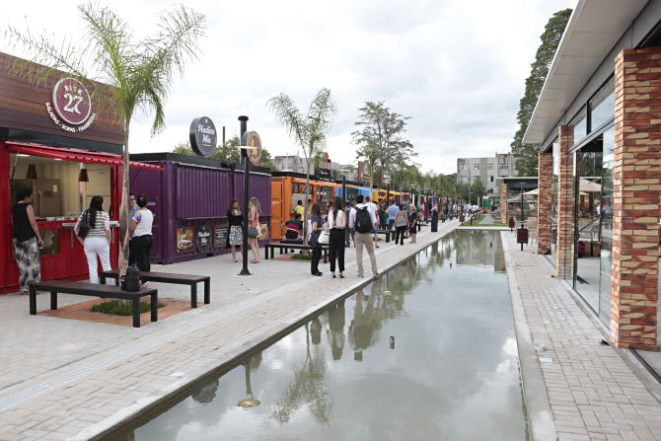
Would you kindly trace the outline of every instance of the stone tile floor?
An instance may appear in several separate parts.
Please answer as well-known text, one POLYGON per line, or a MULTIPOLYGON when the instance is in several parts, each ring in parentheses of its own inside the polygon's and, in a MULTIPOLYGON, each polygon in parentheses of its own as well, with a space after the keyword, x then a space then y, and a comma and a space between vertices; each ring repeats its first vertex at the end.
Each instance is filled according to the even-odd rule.
POLYGON ((510 287, 518 287, 544 381, 559 440, 661 440, 661 405, 658 400, 658 385, 652 382, 645 371, 633 365, 627 351, 599 344, 603 336, 595 323, 577 303, 566 282, 550 277, 554 270, 546 258, 532 253, 533 247, 526 247, 523 252, 516 246, 514 233, 501 232, 509 262, 513 267, 514 280, 510 280, 510 287))

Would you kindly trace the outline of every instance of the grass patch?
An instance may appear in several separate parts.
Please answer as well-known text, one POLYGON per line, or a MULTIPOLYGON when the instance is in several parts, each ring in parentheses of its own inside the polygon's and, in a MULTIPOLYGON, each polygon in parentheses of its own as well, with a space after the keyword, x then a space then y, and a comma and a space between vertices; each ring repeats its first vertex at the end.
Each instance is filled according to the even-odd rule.
MULTIPOLYGON (((123 303, 118 300, 113 300, 104 302, 93 305, 90 309, 91 312, 103 313, 108 314, 122 316, 132 316, 133 313, 132 308, 132 302, 123 303)), ((140 307, 141 313, 150 312, 150 303, 140 301, 140 307)), ((157 308, 161 308, 165 306, 164 304, 159 302, 157 308)))
POLYGON ((292 254, 291 259, 292 260, 298 260, 311 261, 312 257, 312 256, 310 253, 306 252, 302 253, 298 253, 292 254))

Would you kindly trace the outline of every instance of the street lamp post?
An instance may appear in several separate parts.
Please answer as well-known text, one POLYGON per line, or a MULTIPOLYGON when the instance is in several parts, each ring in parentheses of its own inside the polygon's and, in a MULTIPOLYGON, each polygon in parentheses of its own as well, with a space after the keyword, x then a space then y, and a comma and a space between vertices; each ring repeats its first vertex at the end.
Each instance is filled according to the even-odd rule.
MULTIPOLYGON (((243 267, 239 275, 251 275, 248 268, 248 232, 249 224, 248 220, 249 208, 249 191, 250 181, 249 172, 250 164, 248 156, 248 150, 245 148, 241 148, 241 155, 244 167, 244 200, 243 223, 243 235, 242 258, 243 267)), ((241 144, 243 147, 244 141, 244 135, 247 131, 247 126, 248 116, 239 116, 238 119, 240 122, 240 134, 241 144)))

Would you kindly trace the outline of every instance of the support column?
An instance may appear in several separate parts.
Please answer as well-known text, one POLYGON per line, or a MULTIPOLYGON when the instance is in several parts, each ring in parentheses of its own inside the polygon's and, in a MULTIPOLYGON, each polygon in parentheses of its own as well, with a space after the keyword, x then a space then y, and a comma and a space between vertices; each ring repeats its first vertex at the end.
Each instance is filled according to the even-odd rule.
POLYGON ((506 183, 502 181, 500 189, 500 220, 503 224, 508 225, 507 209, 508 207, 508 188, 506 183))
POLYGON ((552 203, 552 185, 553 163, 553 157, 552 150, 547 152, 540 152, 538 155, 538 199, 537 210, 538 226, 537 249, 538 254, 549 254, 551 251, 551 225, 552 203))
POLYGON ((614 164, 613 257, 611 288, 611 341, 619 347, 656 350, 658 282, 659 264, 659 197, 661 189, 661 95, 661 47, 636 50, 626 49, 619 53, 615 61, 615 131, 614 164))
POLYGON ((573 271, 573 252, 574 240, 573 233, 574 189, 573 166, 573 156, 568 154, 569 150, 573 144, 573 126, 559 126, 559 164, 560 166, 558 184, 558 214, 556 260, 556 277, 562 279, 571 279, 573 271))

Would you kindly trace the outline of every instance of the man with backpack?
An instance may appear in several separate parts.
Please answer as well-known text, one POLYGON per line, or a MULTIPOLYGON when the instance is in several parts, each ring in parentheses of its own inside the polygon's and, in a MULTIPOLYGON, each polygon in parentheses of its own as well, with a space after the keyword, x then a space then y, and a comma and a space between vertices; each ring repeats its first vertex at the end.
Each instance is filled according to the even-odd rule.
POLYGON ((355 243, 358 269, 358 277, 364 277, 363 264, 363 246, 366 248, 371 262, 372 271, 374 276, 378 276, 378 272, 377 267, 374 249, 374 243, 371 234, 373 227, 377 225, 376 217, 373 211, 365 204, 363 204, 363 196, 359 194, 356 198, 356 206, 351 210, 349 218, 349 228, 355 231, 354 242, 355 243))

